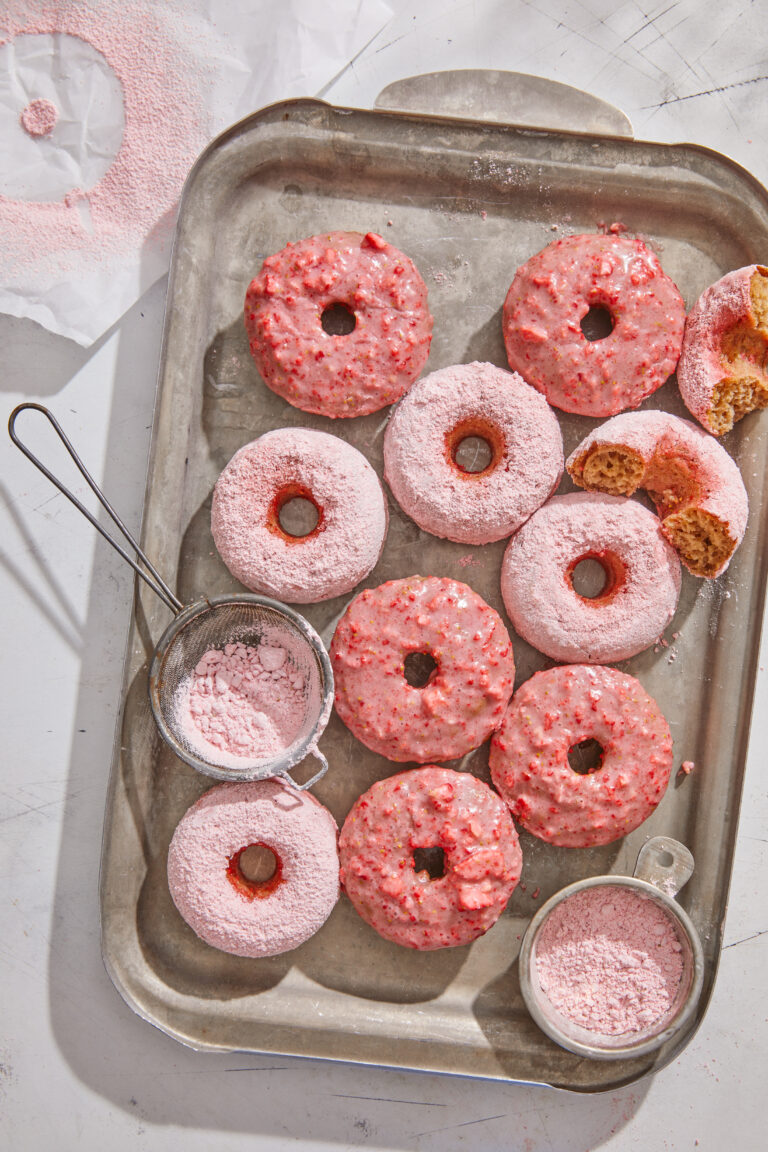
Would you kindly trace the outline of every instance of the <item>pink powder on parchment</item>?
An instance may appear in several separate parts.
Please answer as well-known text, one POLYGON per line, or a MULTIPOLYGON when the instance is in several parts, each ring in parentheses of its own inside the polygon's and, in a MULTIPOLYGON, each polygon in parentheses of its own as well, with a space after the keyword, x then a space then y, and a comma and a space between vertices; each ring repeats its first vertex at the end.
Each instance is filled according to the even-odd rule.
POLYGON ((670 917, 650 899, 630 889, 617 886, 599 886, 576 893, 559 904, 549 916, 536 940, 535 967, 542 989, 552 1004, 568 1019, 591 1032, 612 1036, 636 1033, 652 1028, 668 1014, 674 1003, 683 972, 681 945, 670 917))
POLYGON ((198 48, 205 49, 200 32, 186 23, 173 6, 147 0, 99 0, 98 4, 73 2, 65 5, 36 0, 6 0, 0 11, 0 42, 8 42, 20 35, 66 34, 82 39, 102 54, 120 82, 124 102, 125 124, 123 140, 115 160, 101 180, 88 191, 68 195, 58 202, 20 201, 0 196, 0 251, 6 279, 13 278, 13 268, 72 271, 71 256, 99 261, 132 249, 160 227, 170 231, 168 216, 175 204, 190 166, 211 133, 204 98, 206 70, 188 46, 199 40, 198 48), (88 195, 90 226, 86 226, 76 200, 88 195))
POLYGON ((276 759, 291 745, 299 733, 306 716, 307 687, 303 673, 297 669, 285 647, 263 640, 256 646, 234 643, 226 645, 223 650, 209 650, 199 661, 191 678, 182 685, 177 695, 176 706, 180 727, 191 748, 205 760, 234 767, 276 759))
POLYGON ((20 117, 21 125, 30 136, 39 137, 49 135, 53 129, 58 119, 58 111, 55 105, 47 99, 37 99, 30 102, 23 110, 20 117))

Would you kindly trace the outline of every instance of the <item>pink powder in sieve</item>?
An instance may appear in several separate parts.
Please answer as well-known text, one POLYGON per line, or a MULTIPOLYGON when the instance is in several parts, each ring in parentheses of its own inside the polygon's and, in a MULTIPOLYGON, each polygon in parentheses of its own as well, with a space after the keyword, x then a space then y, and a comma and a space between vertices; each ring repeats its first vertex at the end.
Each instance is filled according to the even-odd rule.
POLYGON ((599 886, 576 893, 559 904, 548 917, 536 940, 535 967, 542 990, 553 1006, 569 1020, 591 1032, 609 1036, 638 1033, 656 1027, 673 1008, 683 973, 682 946, 670 916, 655 902, 631 889, 618 886, 599 886))
POLYGON ((234 767, 273 760, 289 748, 299 734, 307 714, 308 686, 304 675, 291 659, 286 648, 272 641, 263 641, 256 646, 234 643, 206 652, 197 664, 191 677, 180 686, 175 700, 177 719, 182 733, 191 748, 202 758, 216 764, 234 767))
POLYGON ((22 111, 20 118, 21 125, 28 134, 33 137, 40 137, 49 135, 53 129, 58 119, 58 110, 52 102, 46 99, 36 99, 29 103, 22 111))

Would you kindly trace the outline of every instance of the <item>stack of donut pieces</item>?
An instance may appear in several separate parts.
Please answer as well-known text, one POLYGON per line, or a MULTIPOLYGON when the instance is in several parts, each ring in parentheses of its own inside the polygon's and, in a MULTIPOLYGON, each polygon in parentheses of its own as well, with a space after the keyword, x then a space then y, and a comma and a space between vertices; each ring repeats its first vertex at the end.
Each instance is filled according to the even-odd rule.
MULTIPOLYGON (((716 439, 750 410, 768 406, 768 268, 756 264, 729 274, 706 291, 687 318, 678 290, 643 242, 613 234, 558 239, 518 269, 503 305, 503 329, 511 373, 488 364, 454 365, 417 380, 427 360, 433 324, 423 280, 409 258, 373 233, 332 232, 292 244, 267 260, 246 294, 245 319, 251 351, 266 385, 296 408, 337 419, 366 415, 396 402, 384 439, 385 478, 401 509, 426 532, 475 546, 510 537, 500 576, 503 601, 517 633, 562 665, 537 673, 512 696, 515 668, 511 640, 501 617, 464 582, 412 575, 357 594, 340 619, 331 646, 338 715, 360 741, 389 760, 422 765, 376 782, 351 808, 338 839, 334 819, 314 798, 275 781, 215 787, 191 808, 177 828, 169 853, 168 877, 174 902, 195 933, 215 947, 244 956, 267 956, 296 947, 321 927, 339 895, 339 879, 360 916, 387 940, 425 950, 468 943, 496 923, 520 877, 522 859, 514 822, 554 846, 580 847, 611 843, 645 821, 664 794, 672 764, 672 737, 659 707, 634 678, 607 666, 653 645, 676 611, 682 563, 696 576, 712 578, 725 570, 746 529, 747 497, 737 466, 716 439), (555 496, 564 465, 560 424, 551 408, 609 419, 585 437, 564 463, 582 493, 555 496), (677 366, 681 397, 705 429, 660 411, 627 412, 660 387, 677 366), (471 752, 490 735, 493 790, 477 778, 433 764, 471 752), (247 846, 268 843, 277 865, 267 880, 248 880, 237 864, 247 846), (596 598, 580 595, 573 586, 574 570, 585 558, 599 561, 607 580, 596 598), (485 443, 491 458, 478 469, 465 468, 460 449, 473 438, 485 443), (580 769, 574 755, 591 742, 600 756, 580 769), (641 487, 655 503, 657 516, 630 497, 641 487), (590 321, 604 325, 600 340, 588 338, 590 321), (420 679, 407 675, 412 660, 421 662, 420 679)), ((215 484, 212 535, 225 565, 247 588, 293 602, 315 602, 351 592, 374 569, 385 543, 389 513, 381 483, 363 454, 330 433, 286 427, 266 434, 238 451, 215 484), (280 512, 298 496, 315 505, 317 525, 301 537, 285 531, 280 512)))

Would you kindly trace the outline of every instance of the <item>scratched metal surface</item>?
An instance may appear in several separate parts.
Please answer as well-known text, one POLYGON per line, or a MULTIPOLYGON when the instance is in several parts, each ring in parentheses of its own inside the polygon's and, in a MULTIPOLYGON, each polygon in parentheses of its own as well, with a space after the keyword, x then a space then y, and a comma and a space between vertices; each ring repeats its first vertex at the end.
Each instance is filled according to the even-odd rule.
MULTIPOLYGON (((515 267, 557 235, 590 230, 616 219, 650 240, 690 306, 704 287, 727 270, 765 257, 768 246, 768 203, 765 192, 741 170, 706 150, 330 107, 313 100, 275 106, 238 125, 207 151, 194 171, 184 197, 171 277, 144 526, 144 545, 163 562, 182 599, 238 589, 214 551, 209 528, 210 492, 221 469, 238 447, 273 426, 312 425, 344 437, 362 450, 380 472, 385 413, 336 423, 296 411, 266 389, 249 357, 241 316, 245 287, 264 257, 294 239, 331 228, 376 229, 414 258, 427 282, 436 323, 428 369, 479 358, 504 365, 500 309, 515 267)), ((357 917, 344 897, 318 935, 294 952, 265 961, 244 960, 209 949, 183 923, 170 902, 164 871, 168 841, 183 812, 210 783, 170 755, 155 733, 146 698, 146 667, 168 615, 151 597, 139 594, 130 633, 123 722, 112 767, 102 863, 102 939, 105 962, 116 985, 136 1012, 191 1047, 279 1052, 598 1090, 634 1080, 670 1060, 692 1033, 647 1059, 594 1064, 560 1050, 538 1031, 524 1010, 515 971, 520 938, 535 908, 561 886, 589 874, 631 872, 640 846, 650 834, 671 834, 691 847, 698 866, 681 899, 702 935, 707 970, 698 1023, 712 988, 720 946, 747 740, 768 554, 765 502, 766 423, 754 417, 741 423, 725 442, 741 466, 751 498, 751 527, 727 574, 711 584, 685 575, 679 609, 666 635, 677 639, 623 663, 663 705, 675 738, 676 761, 695 760, 693 776, 675 780, 652 818, 624 841, 596 850, 556 850, 523 834, 524 874, 503 917, 487 935, 466 948, 419 955, 384 942, 357 917)), ((418 570, 464 579, 503 613, 497 578, 504 543, 472 549, 420 533, 390 499, 391 525, 383 558, 364 586, 418 570)), ((332 769, 314 791, 341 822, 360 791, 398 768, 362 748, 334 716, 322 742, 332 769)), ((303 609, 327 643, 349 597, 303 609)), ((518 683, 547 662, 515 636, 518 683)), ((562 415, 566 451, 595 423, 562 415)), ((684 414, 672 383, 645 403, 684 414)), ((487 778, 487 747, 456 765, 487 778)))

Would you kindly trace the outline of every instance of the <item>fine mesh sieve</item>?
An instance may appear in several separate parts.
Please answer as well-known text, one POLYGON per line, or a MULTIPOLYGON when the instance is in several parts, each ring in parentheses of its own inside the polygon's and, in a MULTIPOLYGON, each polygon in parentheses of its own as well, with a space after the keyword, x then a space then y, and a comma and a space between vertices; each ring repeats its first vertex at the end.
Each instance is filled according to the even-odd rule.
POLYGON ((165 583, 93 479, 52 413, 42 405, 29 402, 16 406, 9 419, 9 437, 25 456, 67 497, 175 615, 156 647, 148 676, 151 709, 160 732, 175 754, 200 772, 220 780, 248 781, 283 776, 302 791, 317 782, 329 768, 316 743, 327 725, 333 701, 333 677, 329 657, 318 634, 299 613, 271 599, 253 594, 204 598, 185 607, 165 583), (183 696, 200 660, 209 650, 222 650, 229 644, 243 644, 256 649, 262 642, 283 648, 292 674, 300 678, 303 713, 293 742, 277 757, 269 759, 234 758, 189 735, 183 721, 183 696), (53 427, 84 479, 136 554, 137 561, 108 533, 92 514, 19 439, 15 426, 18 415, 27 409, 42 413, 53 427), (303 784, 296 784, 288 772, 309 754, 320 761, 320 770, 303 784))

